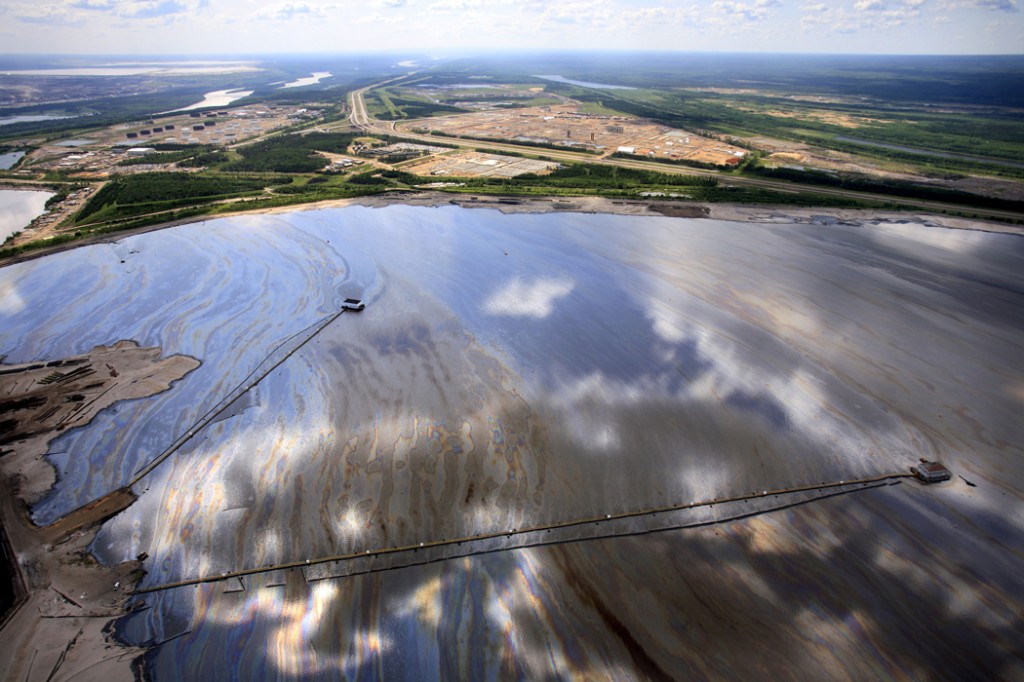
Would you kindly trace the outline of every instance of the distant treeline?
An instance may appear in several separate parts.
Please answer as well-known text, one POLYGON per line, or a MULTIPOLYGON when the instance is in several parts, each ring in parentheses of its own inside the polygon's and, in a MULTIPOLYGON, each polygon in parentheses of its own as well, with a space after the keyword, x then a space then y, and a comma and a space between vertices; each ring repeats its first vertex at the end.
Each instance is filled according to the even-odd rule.
POLYGON ((1015 211, 1024 213, 1024 202, 980 195, 948 188, 899 180, 885 179, 789 168, 768 168, 755 166, 747 169, 747 173, 765 177, 787 180, 804 184, 834 187, 863 192, 958 204, 973 207, 1015 211))
POLYGON ((677 165, 710 170, 723 170, 725 166, 717 164, 686 159, 672 159, 660 157, 649 157, 621 152, 615 152, 609 156, 612 158, 625 159, 661 163, 671 165, 677 165))
MULTIPOLYGON (((271 181, 266 178, 252 178, 221 176, 214 177, 192 173, 144 173, 113 178, 92 196, 76 217, 77 223, 92 218, 112 218, 166 210, 217 199, 239 196, 261 191, 271 181)), ((278 183, 290 182, 290 178, 275 178, 278 183)))
POLYGON ((600 187, 622 189, 656 186, 673 187, 714 187, 718 185, 718 177, 698 176, 623 168, 614 166, 593 164, 572 164, 546 175, 524 174, 511 179, 510 184, 537 184, 537 182, 559 187, 600 187))
MULTIPOLYGON (((966 170, 997 171, 992 165, 974 162, 968 159, 951 159, 920 154, 914 155, 879 148, 867 149, 863 146, 835 140, 836 135, 850 134, 850 129, 806 116, 769 116, 734 105, 749 103, 756 107, 793 107, 793 101, 747 95, 725 95, 713 93, 645 92, 634 94, 629 91, 603 92, 598 93, 555 83, 552 88, 581 101, 593 102, 668 126, 695 131, 712 130, 733 135, 766 135, 805 142, 833 149, 926 163, 942 167, 966 170)), ((868 140, 971 155, 1018 161, 1024 160, 1024 123, 1016 116, 991 114, 986 116, 909 111, 895 112, 848 105, 800 102, 802 108, 840 114, 853 110, 870 117, 899 117, 858 127, 855 135, 868 140)), ((1012 174, 1012 170, 999 168, 998 174, 1012 174)))
POLYGON ((124 166, 176 163, 196 156, 202 150, 193 148, 176 151, 170 151, 154 153, 141 156, 130 156, 119 162, 117 165, 124 166))
POLYGON ((493 138, 462 135, 452 135, 436 130, 430 130, 429 134, 433 136, 444 137, 477 141, 492 143, 501 143, 527 147, 531 147, 563 151, 571 151, 594 155, 602 153, 590 148, 539 142, 522 141, 511 139, 493 138))
MULTIPOLYGON (((1024 178, 1024 169, 1001 164, 995 159, 990 163, 964 158, 953 158, 934 155, 923 149, 919 152, 915 152, 879 147, 840 140, 830 139, 824 142, 818 138, 805 137, 802 141, 827 147, 833 150, 862 155, 908 162, 930 167, 938 172, 966 173, 971 172, 982 174, 1013 178, 1024 178)), ((981 150, 973 149, 974 154, 981 150)))
POLYGON ((323 133, 315 132, 304 135, 295 134, 279 136, 235 149, 242 158, 222 166, 221 171, 233 172, 310 173, 320 171, 328 165, 329 161, 317 151, 344 154, 358 135, 353 133, 323 133))
MULTIPOLYGON (((735 54, 682 52, 676 53, 582 51, 578 52, 523 54, 511 59, 505 54, 467 56, 431 73, 433 83, 465 83, 466 71, 494 76, 495 81, 526 82, 532 74, 558 74, 575 80, 658 89, 691 88, 753 88, 785 94, 829 94, 891 102, 927 102, 1024 108, 1024 59, 1019 55, 971 56, 735 54)), ((991 2, 990 6, 1014 4, 991 2)))

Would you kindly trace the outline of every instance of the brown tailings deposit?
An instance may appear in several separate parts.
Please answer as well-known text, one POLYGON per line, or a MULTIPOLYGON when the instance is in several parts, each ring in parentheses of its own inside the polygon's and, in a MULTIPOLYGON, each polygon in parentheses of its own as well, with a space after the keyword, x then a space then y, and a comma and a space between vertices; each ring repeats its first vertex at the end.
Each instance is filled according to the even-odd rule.
POLYGON ((86 354, 53 361, 0 366, 0 468, 2 495, 0 519, 14 555, 15 579, 23 583, 25 591, 4 618, 0 640, 0 660, 4 661, 5 679, 63 679, 78 671, 108 680, 133 679, 127 663, 140 652, 110 641, 107 623, 123 614, 141 562, 128 562, 105 568, 94 560, 89 549, 100 523, 130 506, 137 498, 128 488, 119 488, 46 526, 39 527, 29 518, 28 505, 38 500, 54 483, 54 469, 43 457, 49 441, 64 430, 89 424, 96 414, 118 402, 146 397, 163 391, 200 364, 192 358, 178 356, 161 359, 159 348, 140 348, 132 341, 121 341, 111 346, 99 346, 86 354))

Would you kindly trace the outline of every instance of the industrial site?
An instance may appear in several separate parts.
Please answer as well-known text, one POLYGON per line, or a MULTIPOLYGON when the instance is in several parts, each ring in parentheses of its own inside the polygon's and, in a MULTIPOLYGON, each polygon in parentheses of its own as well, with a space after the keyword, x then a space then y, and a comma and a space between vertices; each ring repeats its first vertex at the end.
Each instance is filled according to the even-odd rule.
POLYGON ((154 170, 144 164, 122 165, 126 159, 151 155, 162 145, 208 145, 219 146, 234 145, 318 116, 320 112, 304 107, 269 106, 238 108, 186 113, 177 116, 138 120, 89 132, 87 136, 63 139, 43 144, 29 153, 19 166, 19 171, 26 176, 41 171, 71 172, 82 178, 105 178, 113 172, 121 173, 146 172, 154 170))
POLYGON ((605 156, 617 153, 657 159, 684 161, 725 166, 738 165, 747 153, 745 149, 714 139, 629 117, 587 114, 576 103, 518 109, 506 109, 432 118, 426 121, 399 122, 397 129, 459 137, 505 140, 528 144, 554 145, 595 152, 605 156))
POLYGON ((477 177, 515 177, 529 173, 538 174, 547 174, 561 165, 547 161, 473 151, 463 151, 445 150, 449 153, 437 155, 403 166, 403 170, 417 175, 428 176, 477 177))

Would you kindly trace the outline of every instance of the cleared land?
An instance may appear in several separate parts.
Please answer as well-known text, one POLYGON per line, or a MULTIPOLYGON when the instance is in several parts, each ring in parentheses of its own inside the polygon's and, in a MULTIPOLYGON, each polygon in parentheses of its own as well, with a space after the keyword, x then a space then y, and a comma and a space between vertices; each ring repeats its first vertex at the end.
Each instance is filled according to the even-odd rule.
POLYGON ((435 131, 445 135, 483 138, 569 147, 611 154, 619 151, 658 159, 683 160, 722 165, 736 164, 747 152, 739 147, 694 133, 651 123, 631 117, 587 114, 576 103, 511 110, 492 111, 436 118, 397 125, 397 130, 435 131))
POLYGON ((559 164, 546 161, 470 151, 461 151, 429 158, 411 165, 406 166, 402 169, 415 175, 430 176, 478 177, 514 177, 529 173, 541 175, 546 174, 557 168, 559 164))

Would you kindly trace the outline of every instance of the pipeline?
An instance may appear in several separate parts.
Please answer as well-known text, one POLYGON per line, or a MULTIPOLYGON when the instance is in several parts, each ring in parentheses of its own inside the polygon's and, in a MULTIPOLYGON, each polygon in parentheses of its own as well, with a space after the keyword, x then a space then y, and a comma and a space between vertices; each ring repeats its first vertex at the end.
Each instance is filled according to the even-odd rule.
MULTIPOLYGON (((246 392, 252 389, 267 376, 308 343, 347 310, 342 308, 312 326, 316 328, 304 339, 263 372, 259 372, 259 367, 285 345, 308 328, 294 334, 278 344, 250 374, 223 399, 195 422, 167 448, 142 468, 138 470, 127 484, 113 491, 93 500, 70 512, 51 524, 46 528, 55 528, 67 524, 68 519, 87 515, 97 507, 104 505, 109 507, 103 519, 108 518, 128 507, 135 499, 131 489, 208 425, 213 422, 246 392)), ((86 524, 80 523, 66 532, 64 536, 86 524)), ((90 402, 97 400, 114 387, 113 385, 90 402)), ((90 522, 98 519, 92 518, 90 522)))
MULTIPOLYGON (((450 539, 433 540, 410 545, 370 549, 364 551, 290 562, 270 566, 237 570, 210 576, 188 579, 138 589, 133 593, 137 595, 243 577, 269 572, 301 568, 328 563, 375 557, 498 538, 517 536, 597 523, 621 520, 710 506, 810 491, 862 486, 853 490, 904 478, 915 478, 911 472, 883 474, 871 477, 816 484, 801 485, 694 502, 585 518, 521 528, 515 528, 450 539)), ((642 531, 618 534, 638 534, 642 531)), ((466 555, 478 554, 483 552, 470 552, 466 555)), ((732 518, 717 521, 734 520, 732 518)))
MULTIPOLYGON (((323 321, 300 343, 286 353, 276 362, 255 377, 259 367, 252 372, 222 400, 201 417, 165 450, 137 472, 126 487, 132 488, 207 426, 213 422, 246 392, 252 389, 271 373, 308 343, 347 310, 342 307, 323 321)), ((263 361, 269 358, 295 335, 293 335, 274 348, 263 361)))

